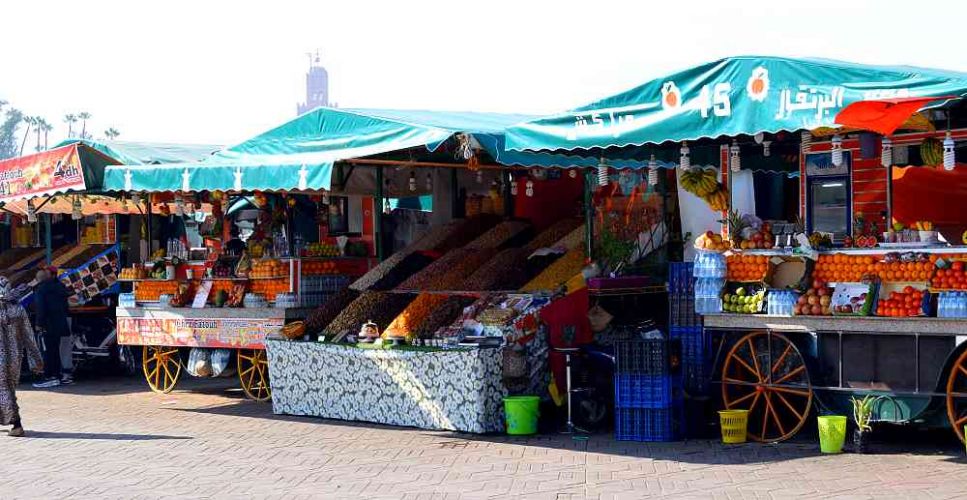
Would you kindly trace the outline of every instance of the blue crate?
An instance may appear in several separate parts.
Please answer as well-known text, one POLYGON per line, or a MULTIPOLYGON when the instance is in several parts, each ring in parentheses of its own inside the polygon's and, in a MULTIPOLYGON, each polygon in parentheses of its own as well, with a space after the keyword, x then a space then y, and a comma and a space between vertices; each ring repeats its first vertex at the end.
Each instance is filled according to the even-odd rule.
POLYGON ((684 414, 682 404, 676 404, 671 407, 662 409, 615 409, 615 439, 621 441, 656 442, 664 442, 675 441, 681 438, 682 434, 684 414))
POLYGON ((673 295, 694 295, 693 262, 671 262, 669 265, 669 293, 673 295))
POLYGON ((615 408, 644 408, 657 409, 670 407, 680 396, 680 383, 675 383, 680 380, 678 376, 666 375, 618 374, 614 376, 615 394, 615 408))
POLYGON ((699 360, 704 361, 708 356, 711 349, 709 337, 705 333, 701 326, 690 326, 686 327, 674 326, 669 328, 669 338, 672 340, 678 340, 681 344, 681 354, 683 362, 687 360, 699 360))
POLYGON ((671 367, 671 355, 672 347, 667 339, 653 339, 643 340, 637 339, 629 341, 620 341, 615 343, 615 373, 632 373, 652 375, 666 375, 670 373, 671 367))
POLYGON ((691 327, 701 325, 701 317, 695 311, 695 297, 692 295, 669 295, 669 325, 673 327, 691 327))
POLYGON ((681 342, 681 364, 682 384, 685 392, 691 395, 707 395, 710 386, 711 364, 711 345, 710 338, 701 327, 674 327, 669 330, 670 339, 681 342))

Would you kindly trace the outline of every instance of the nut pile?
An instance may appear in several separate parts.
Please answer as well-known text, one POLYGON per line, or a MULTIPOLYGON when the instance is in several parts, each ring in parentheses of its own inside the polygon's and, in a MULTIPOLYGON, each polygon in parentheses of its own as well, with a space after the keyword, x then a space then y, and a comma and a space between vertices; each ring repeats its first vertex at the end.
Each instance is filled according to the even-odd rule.
POLYGON ((318 308, 309 313, 305 322, 306 330, 310 333, 317 333, 322 331, 351 303, 361 294, 358 291, 346 288, 333 295, 323 304, 318 308))
POLYGON ((442 257, 400 284, 399 290, 433 290, 438 291, 459 290, 465 279, 481 265, 494 255, 494 250, 483 250, 457 249, 447 253, 442 257))
POLYGON ((468 248, 498 248, 506 246, 513 246, 514 240, 518 240, 527 236, 531 229, 531 225, 527 222, 521 221, 505 221, 495 226, 487 231, 467 245, 468 248))
POLYGON ((585 256, 582 250, 576 249, 571 250, 554 262, 532 280, 522 287, 521 290, 530 292, 539 291, 551 291, 557 289, 568 280, 578 274, 583 269, 585 261, 585 256))
POLYGON ((414 252, 404 258, 400 261, 369 288, 372 290, 384 291, 394 289, 411 276, 425 268, 433 262, 433 258, 421 252, 414 252))
POLYGON ((439 251, 444 252, 463 247, 488 230, 493 227, 500 221, 499 217, 492 215, 479 215, 465 220, 458 226, 441 242, 433 248, 439 251))
POLYGON ((324 332, 326 337, 358 332, 362 324, 370 320, 374 322, 382 329, 404 310, 414 297, 408 294, 369 291, 363 293, 338 314, 329 325, 325 327, 324 332))
POLYGON ((568 217, 557 222, 547 228, 539 234, 524 247, 532 251, 542 248, 550 247, 572 232, 582 224, 579 219, 568 217))
POLYGON ((439 329, 448 327, 456 321, 462 313, 464 308, 475 302, 475 298, 460 296, 449 297, 431 312, 429 316, 420 324, 415 333, 418 338, 433 338, 439 329))
POLYGON ((432 249, 438 246, 462 226, 467 221, 462 220, 450 222, 444 225, 432 228, 406 247, 393 254, 349 286, 354 289, 362 291, 371 289, 375 283, 384 277, 396 266, 412 253, 419 251, 432 249))
POLYGON ((431 315, 434 310, 445 302, 448 297, 441 295, 437 295, 425 293, 421 293, 395 318, 385 330, 384 334, 390 336, 402 336, 411 337, 415 335, 420 325, 431 315))
POLYGON ((481 266, 466 279, 462 288, 468 291, 516 290, 528 280, 527 268, 527 258, 531 251, 521 248, 505 249, 481 266))
POLYGON ((584 243, 586 235, 585 234, 585 225, 581 224, 565 236, 550 246, 565 248, 563 249, 571 250, 581 248, 584 243))

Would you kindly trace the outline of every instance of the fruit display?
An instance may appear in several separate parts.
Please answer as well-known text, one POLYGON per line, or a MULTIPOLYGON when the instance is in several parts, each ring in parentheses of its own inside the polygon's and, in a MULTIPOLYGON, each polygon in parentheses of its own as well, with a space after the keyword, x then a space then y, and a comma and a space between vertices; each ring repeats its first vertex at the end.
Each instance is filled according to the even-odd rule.
POLYGON ((264 280, 254 280, 249 282, 249 291, 252 293, 259 294, 265 297, 265 299, 271 302, 275 300, 277 294, 291 291, 290 290, 289 279, 270 280, 266 279, 264 280))
POLYGON ((718 174, 715 169, 692 168, 681 173, 680 181, 683 189, 703 199, 714 211, 723 211, 728 210, 729 204, 729 194, 727 188, 718 181, 718 174))
POLYGON ((823 249, 832 247, 833 243, 832 240, 828 234, 821 233, 817 232, 814 232, 808 236, 808 240, 811 247, 815 249, 823 249))
POLYGON ((368 291, 363 293, 341 311, 323 331, 327 337, 340 336, 359 331, 360 326, 368 321, 372 321, 377 324, 379 328, 383 328, 399 315, 415 298, 413 294, 368 291))
POLYGON ((119 275, 119 279, 124 280, 138 280, 147 279, 149 276, 148 270, 142 265, 136 263, 134 266, 122 269, 119 275))
POLYGON ((882 290, 880 294, 880 298, 877 302, 876 315, 886 317, 910 317, 921 316, 925 314, 924 302, 929 293, 908 285, 899 290, 890 291, 882 290))
POLYGON ((828 282, 859 282, 865 276, 877 273, 876 258, 872 256, 861 256, 841 254, 823 254, 818 256, 813 274, 815 278, 828 282))
POLYGON ((340 274, 338 266, 336 262, 331 260, 323 260, 321 261, 313 260, 302 261, 302 274, 308 276, 314 276, 340 274))
POLYGON ((466 245, 467 248, 490 249, 513 245, 514 240, 520 240, 527 237, 531 233, 532 227, 528 222, 520 221, 505 221, 494 226, 466 245))
POLYGON ((967 245, 967 230, 965 230, 962 234, 961 239, 962 237, 962 243, 965 245, 967 245))
POLYGON ((934 224, 929 221, 916 221, 912 226, 914 230, 923 231, 934 231, 934 224))
POLYGON ((529 292, 546 291, 553 291, 559 289, 563 284, 582 271, 585 265, 586 256, 583 250, 575 249, 569 251, 549 265, 546 269, 529 282, 522 287, 521 291, 529 292))
POLYGON ((307 244, 305 251, 305 256, 310 257, 336 257, 341 255, 338 245, 318 242, 307 244))
MULTIPOLYGON (((405 259, 416 252, 430 250, 439 246, 456 232, 465 224, 466 220, 456 220, 441 226, 433 227, 402 250, 396 252, 391 255, 350 285, 350 288, 361 291, 372 289, 381 290, 388 290, 394 288, 400 283, 422 267, 406 272, 408 267, 401 271, 394 270, 405 259), (379 288, 375 288, 376 283, 385 280, 379 288)), ((409 263, 414 264, 415 260, 409 263)))
POLYGON ((190 290, 190 286, 185 283, 176 284, 175 291, 171 296, 169 303, 170 306, 176 308, 185 307, 191 299, 190 290))
POLYGON ((832 297, 834 290, 828 286, 826 282, 816 279, 806 293, 800 296, 793 310, 793 315, 814 316, 826 316, 831 315, 831 309, 832 297))
POLYGON ((754 286, 747 285, 739 285, 730 293, 724 293, 722 300, 722 306, 723 312, 739 314, 754 314, 762 312, 765 298, 765 289, 760 287, 757 291, 754 286))
POLYGON ((235 283, 232 287, 229 293, 225 306, 234 308, 241 307, 243 304, 246 293, 246 284, 235 283))
POLYGON ((481 266, 468 277, 461 288, 468 291, 482 291, 515 290, 527 282, 528 276, 527 261, 531 251, 523 248, 510 248, 502 251, 481 266))
POLYGON ((178 283, 174 281, 147 281, 138 283, 135 289, 135 300, 138 302, 157 302, 161 295, 172 295, 178 290, 178 283))
POLYGON ((767 276, 769 269, 769 262, 770 258, 766 256, 733 254, 727 257, 727 277, 728 281, 750 282, 755 281, 763 281, 767 276))
POLYGON ((360 292, 352 289, 346 288, 329 297, 322 305, 308 314, 306 320, 306 328, 309 333, 318 333, 322 331, 351 303, 360 296, 360 292))
POLYGON ((256 279, 267 279, 288 276, 289 272, 289 264, 276 259, 266 259, 262 260, 253 261, 251 267, 248 277, 256 279))
POLYGON ((582 225, 581 220, 576 218, 568 217, 553 224, 545 229, 524 246, 524 248, 533 251, 542 248, 550 247, 563 238, 582 225))
POLYGON ((431 315, 434 310, 440 306, 446 301, 447 297, 443 295, 437 295, 425 293, 421 293, 387 326, 383 333, 384 337, 403 336, 410 338, 415 336, 420 326, 431 315))
POLYGON ((934 289, 941 290, 967 290, 967 269, 965 269, 965 262, 961 260, 955 260, 948 263, 946 267, 936 269, 935 274, 932 278, 930 284, 934 289))
POLYGON ((933 138, 926 138, 921 144, 919 148, 923 166, 932 166, 941 165, 943 162, 943 146, 940 140, 933 138))
POLYGON ((434 336, 441 328, 445 328, 453 324, 460 316, 463 312, 464 308, 475 302, 474 298, 459 296, 447 297, 445 301, 433 310, 417 329, 415 333, 418 338, 429 338, 434 336))
POLYGON ((714 233, 710 230, 696 238, 694 245, 695 249, 719 252, 723 252, 731 248, 731 243, 723 238, 720 234, 714 233))

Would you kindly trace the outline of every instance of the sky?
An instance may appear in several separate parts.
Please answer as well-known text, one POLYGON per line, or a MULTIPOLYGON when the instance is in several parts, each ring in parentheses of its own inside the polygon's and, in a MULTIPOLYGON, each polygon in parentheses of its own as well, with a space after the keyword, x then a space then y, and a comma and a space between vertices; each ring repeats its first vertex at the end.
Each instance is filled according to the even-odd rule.
POLYGON ((341 107, 460 110, 545 114, 569 109, 689 66, 731 55, 764 55, 825 57, 874 64, 906 64, 967 72, 967 53, 961 29, 946 21, 967 19, 967 2, 920 0, 778 2, 562 0, 414 1, 266 1, 171 0, 160 2, 48 0, 8 2, 3 5, 0 32, 0 97, 30 115, 42 116, 55 126, 50 142, 66 136, 65 113, 87 111, 93 116, 89 126, 99 138, 109 126, 121 131, 120 140, 233 145, 296 116, 296 103, 305 100, 306 53, 320 50, 322 63, 329 70, 331 99, 341 107))

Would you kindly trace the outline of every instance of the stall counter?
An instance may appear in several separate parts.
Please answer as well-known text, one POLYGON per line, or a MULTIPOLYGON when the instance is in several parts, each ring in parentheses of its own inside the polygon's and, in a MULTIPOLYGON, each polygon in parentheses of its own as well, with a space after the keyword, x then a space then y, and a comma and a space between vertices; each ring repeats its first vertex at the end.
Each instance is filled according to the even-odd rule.
POLYGON ((503 399, 506 394, 502 381, 502 349, 418 350, 394 349, 368 349, 352 346, 312 342, 297 342, 270 337, 266 341, 274 413, 386 424, 436 430, 447 430, 474 433, 503 432, 503 399))

